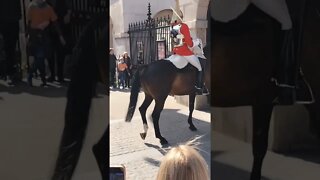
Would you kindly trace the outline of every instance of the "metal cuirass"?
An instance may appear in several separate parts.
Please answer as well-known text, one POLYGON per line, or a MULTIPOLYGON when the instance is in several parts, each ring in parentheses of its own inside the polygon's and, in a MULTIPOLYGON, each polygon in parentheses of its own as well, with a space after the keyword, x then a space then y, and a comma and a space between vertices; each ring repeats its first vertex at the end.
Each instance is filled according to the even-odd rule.
POLYGON ((171 31, 171 35, 174 48, 175 47, 179 47, 183 46, 184 42, 183 43, 184 35, 180 32, 181 24, 179 24, 174 26, 173 27, 171 31))

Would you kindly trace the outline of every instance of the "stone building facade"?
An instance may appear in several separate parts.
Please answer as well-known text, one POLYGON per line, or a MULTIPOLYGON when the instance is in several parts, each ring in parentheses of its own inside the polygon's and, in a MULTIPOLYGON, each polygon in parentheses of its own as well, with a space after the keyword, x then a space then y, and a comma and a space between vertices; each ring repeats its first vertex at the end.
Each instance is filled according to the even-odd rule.
MULTIPOLYGON (((147 18, 148 9, 148 2, 151 6, 152 17, 159 17, 166 16, 170 13, 172 13, 170 8, 175 6, 175 0, 164 0, 160 1, 156 0, 141 0, 137 1, 123 0, 110 0, 110 46, 114 48, 116 54, 121 54, 126 51, 130 53, 128 29, 130 23, 132 23, 144 20, 147 18)), ((192 32, 198 36, 204 43, 206 40, 206 31, 208 23, 207 19, 207 15, 209 0, 180 0, 180 8, 184 14, 184 20, 189 26, 192 32)))

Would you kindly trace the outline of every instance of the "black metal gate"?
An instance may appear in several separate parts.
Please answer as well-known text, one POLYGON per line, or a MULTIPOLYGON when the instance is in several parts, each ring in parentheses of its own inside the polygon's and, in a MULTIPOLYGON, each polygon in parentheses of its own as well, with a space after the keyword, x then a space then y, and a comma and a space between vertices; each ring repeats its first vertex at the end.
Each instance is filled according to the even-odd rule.
POLYGON ((170 34, 171 27, 170 26, 170 16, 158 18, 156 19, 151 18, 150 2, 148 5, 148 16, 146 20, 134 23, 129 24, 129 32, 128 30, 130 41, 130 54, 132 61, 133 65, 142 64, 147 64, 157 60, 163 59, 169 56, 172 48, 170 34))
MULTIPOLYGON (((87 24, 94 18, 96 17, 100 17, 105 14, 106 19, 105 23, 101 23, 101 26, 95 30, 95 42, 98 42, 103 36, 101 35, 103 30, 107 26, 108 22, 107 20, 109 16, 109 11, 108 4, 107 0, 69 0, 71 3, 71 8, 72 14, 71 19, 72 37, 70 38, 72 42, 70 43, 74 44, 76 43, 87 24)), ((26 21, 26 17, 25 15, 27 11, 26 7, 29 7, 24 5, 23 8, 25 23, 26 21)), ((29 58, 27 55, 27 65, 29 68, 29 58)))
MULTIPOLYGON (((107 0, 71 0, 72 18, 71 27, 72 25, 72 38, 75 43, 79 37, 81 33, 92 18, 105 14, 106 18, 108 18, 109 17, 108 4, 107 0)), ((101 29, 97 29, 96 36, 96 38, 102 37, 98 35, 101 29)), ((103 23, 105 24, 101 24, 101 28, 107 24, 108 22, 103 23)))

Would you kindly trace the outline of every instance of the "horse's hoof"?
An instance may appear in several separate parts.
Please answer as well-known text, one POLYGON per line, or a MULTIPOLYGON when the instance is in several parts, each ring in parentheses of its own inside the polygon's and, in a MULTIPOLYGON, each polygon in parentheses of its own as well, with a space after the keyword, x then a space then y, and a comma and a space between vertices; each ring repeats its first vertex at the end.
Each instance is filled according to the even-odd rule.
POLYGON ((163 138, 163 139, 160 140, 161 145, 165 145, 169 143, 168 142, 167 140, 163 138))
POLYGON ((146 137, 146 133, 140 133, 141 138, 142 138, 144 141, 146 137))
POLYGON ((197 128, 195 126, 191 126, 188 128, 192 131, 197 131, 197 128))

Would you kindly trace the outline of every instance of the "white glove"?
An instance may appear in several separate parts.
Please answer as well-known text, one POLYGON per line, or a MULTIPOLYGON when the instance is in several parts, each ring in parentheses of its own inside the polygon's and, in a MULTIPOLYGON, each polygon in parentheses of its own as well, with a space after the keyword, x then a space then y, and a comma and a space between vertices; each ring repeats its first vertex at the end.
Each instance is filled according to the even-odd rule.
POLYGON ((183 34, 179 34, 175 37, 178 39, 183 39, 184 37, 184 35, 183 34))
POLYGON ((193 47, 191 48, 193 48, 199 45, 200 44, 200 40, 197 38, 198 39, 194 39, 193 42, 193 47))

